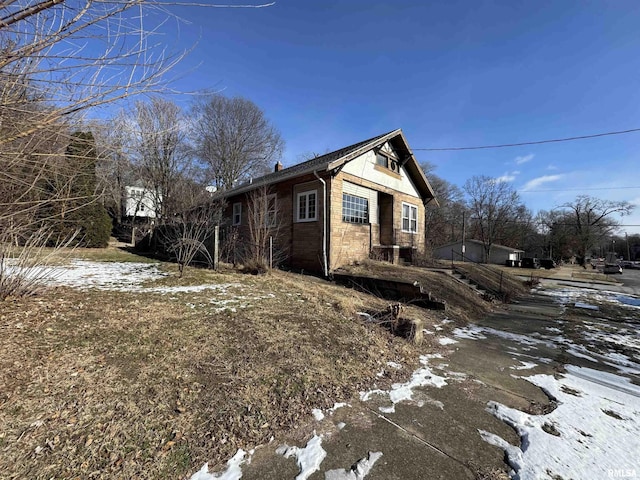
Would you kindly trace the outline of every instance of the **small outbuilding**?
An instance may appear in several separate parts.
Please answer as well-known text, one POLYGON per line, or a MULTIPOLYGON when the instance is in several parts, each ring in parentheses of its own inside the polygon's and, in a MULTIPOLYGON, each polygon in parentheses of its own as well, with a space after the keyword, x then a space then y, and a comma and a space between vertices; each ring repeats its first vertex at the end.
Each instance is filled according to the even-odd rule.
POLYGON ((524 251, 515 248, 497 244, 492 244, 488 261, 486 259, 486 245, 481 241, 473 239, 469 239, 464 241, 464 249, 462 241, 455 242, 438 247, 433 250, 433 256, 438 259, 462 261, 462 252, 464 251, 465 260, 480 263, 488 263, 504 265, 511 261, 514 265, 518 265, 524 255, 524 251))

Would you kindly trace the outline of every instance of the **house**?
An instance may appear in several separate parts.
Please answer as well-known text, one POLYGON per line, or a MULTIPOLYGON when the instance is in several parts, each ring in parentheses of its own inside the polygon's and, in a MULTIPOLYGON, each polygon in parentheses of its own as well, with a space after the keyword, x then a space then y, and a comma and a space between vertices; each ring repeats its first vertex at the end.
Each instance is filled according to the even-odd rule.
POLYGON ((233 188, 220 194, 227 202, 226 216, 241 238, 249 239, 249 207, 256 204, 251 199, 258 191, 266 189, 265 218, 270 225, 278 225, 275 241, 290 267, 325 273, 343 265, 375 256, 397 262, 401 259, 409 260, 424 251, 425 242, 424 221, 424 206, 435 199, 433 190, 412 153, 402 131, 398 129, 326 154, 287 168, 278 163, 272 173, 233 188))
MULTIPOLYGON (((480 263, 488 263, 504 265, 509 261, 521 261, 525 251, 497 244, 492 244, 491 248, 489 261, 485 262, 486 257, 485 244, 481 241, 472 239, 468 239, 464 241, 465 260, 480 263)), ((463 246, 462 241, 459 241, 438 247, 433 250, 433 254, 434 258, 449 260, 453 259, 458 261, 462 260, 462 256, 463 246)))
POLYGON ((156 217, 156 196, 152 194, 152 192, 140 186, 125 186, 124 210, 124 217, 148 218, 153 219, 156 217))

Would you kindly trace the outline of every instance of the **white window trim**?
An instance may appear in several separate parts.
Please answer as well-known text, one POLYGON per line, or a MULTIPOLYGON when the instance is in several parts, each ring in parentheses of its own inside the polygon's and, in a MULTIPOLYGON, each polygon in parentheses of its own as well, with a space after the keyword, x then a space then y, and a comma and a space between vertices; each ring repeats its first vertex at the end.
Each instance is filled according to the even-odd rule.
POLYGON ((295 217, 297 222, 299 223, 317 221, 318 217, 318 197, 317 190, 309 190, 297 194, 295 203, 296 213, 295 217), (302 219, 299 218, 300 210, 300 201, 301 197, 307 197, 306 206, 306 211, 305 209, 306 218, 302 219), (311 194, 315 195, 315 201, 314 216, 309 218, 309 197, 311 194))
POLYGON ((232 225, 234 226, 238 226, 242 224, 242 202, 238 202, 233 204, 232 211, 232 225), (239 218, 237 222, 236 221, 236 216, 237 214, 239 218), (238 212, 236 212, 236 207, 239 207, 238 212))
POLYGON ((412 234, 418 233, 418 209, 417 205, 414 205, 406 202, 402 202, 402 232, 405 233, 414 233, 412 234), (411 212, 415 210, 415 226, 416 224, 415 230, 411 230, 411 221, 412 223, 411 212), (409 207, 409 217, 404 216, 404 209, 405 205, 409 207), (406 217, 409 221, 409 228, 408 230, 404 228, 404 221, 406 217))

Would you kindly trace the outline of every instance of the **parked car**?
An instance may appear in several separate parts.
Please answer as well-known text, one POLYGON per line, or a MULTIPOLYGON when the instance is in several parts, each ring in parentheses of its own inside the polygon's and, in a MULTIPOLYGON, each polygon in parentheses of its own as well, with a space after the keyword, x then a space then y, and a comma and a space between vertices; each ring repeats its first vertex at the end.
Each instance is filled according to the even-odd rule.
POLYGON ((640 262, 634 261, 622 261, 618 263, 620 264, 620 266, 624 269, 640 269, 640 262))
POLYGON ((540 264, 538 258, 524 257, 522 260, 522 265, 521 263, 522 268, 531 268, 535 269, 540 268, 540 264))
POLYGON ((621 266, 617 264, 606 264, 603 268, 603 273, 606 274, 622 274, 623 271, 621 266))
POLYGON ((541 259, 540 258, 539 263, 542 268, 549 269, 555 268, 557 266, 555 261, 552 259, 541 259))

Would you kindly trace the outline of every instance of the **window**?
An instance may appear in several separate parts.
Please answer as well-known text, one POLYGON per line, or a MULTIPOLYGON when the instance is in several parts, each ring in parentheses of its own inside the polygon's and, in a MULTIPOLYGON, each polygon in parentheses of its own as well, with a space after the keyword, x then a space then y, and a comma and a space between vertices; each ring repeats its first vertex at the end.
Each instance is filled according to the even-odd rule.
POLYGON ((399 163, 397 159, 380 151, 376 152, 376 165, 386 168, 396 173, 400 173, 399 163))
POLYGON ((363 224, 369 222, 368 213, 369 207, 367 198, 358 197, 350 194, 343 193, 343 206, 342 211, 343 217, 343 221, 351 223, 356 223, 363 224))
POLYGON ((297 195, 297 222, 308 222, 317 220, 317 190, 302 192, 297 195))
POLYGON ((242 217, 242 204, 240 203, 234 203, 233 206, 232 225, 235 226, 241 225, 242 217))
POLYGON ((406 232, 417 233, 417 220, 418 210, 416 206, 402 202, 402 231, 406 232))
POLYGON ((266 206, 265 204, 266 209, 265 216, 265 222, 266 226, 272 227, 276 227, 277 217, 277 212, 276 195, 272 194, 267 197, 266 206))

